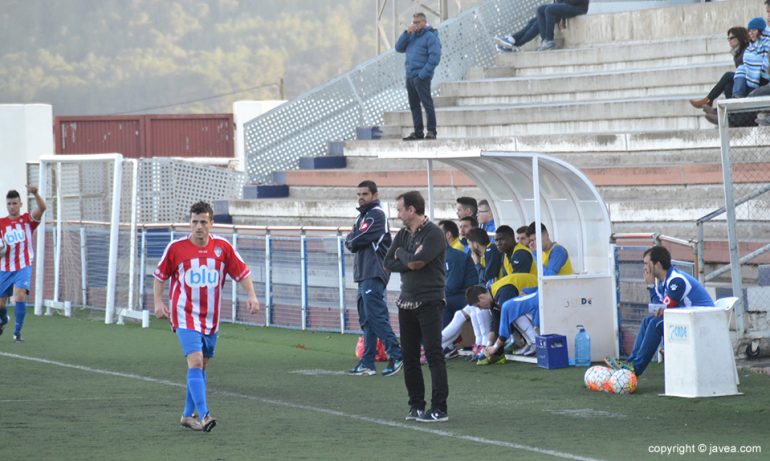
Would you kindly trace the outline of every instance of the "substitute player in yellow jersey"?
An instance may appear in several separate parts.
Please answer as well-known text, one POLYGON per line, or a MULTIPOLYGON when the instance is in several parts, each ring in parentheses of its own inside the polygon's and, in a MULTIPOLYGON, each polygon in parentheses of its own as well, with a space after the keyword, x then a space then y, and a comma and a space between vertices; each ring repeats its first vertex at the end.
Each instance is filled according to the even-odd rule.
MULTIPOLYGON (((545 225, 541 223, 542 252, 543 256, 543 275, 547 276, 552 275, 570 275, 574 273, 568 251, 558 243, 551 240, 547 229, 545 225)), ((536 231, 535 222, 532 222, 527 229, 527 236, 529 239, 529 245, 532 252, 532 256, 536 260, 537 256, 536 251, 536 231)))

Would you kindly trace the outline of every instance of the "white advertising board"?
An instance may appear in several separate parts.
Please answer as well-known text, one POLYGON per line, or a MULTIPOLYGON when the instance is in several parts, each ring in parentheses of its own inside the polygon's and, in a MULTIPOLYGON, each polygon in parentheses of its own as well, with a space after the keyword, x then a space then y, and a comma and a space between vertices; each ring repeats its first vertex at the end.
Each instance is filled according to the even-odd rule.
POLYGON ((574 358, 574 338, 578 331, 576 325, 583 324, 591 339, 591 360, 597 362, 606 357, 618 357, 618 333, 614 284, 611 276, 591 275, 573 275, 569 276, 543 277, 540 299, 540 322, 541 334, 559 334, 567 337, 570 358, 574 358))

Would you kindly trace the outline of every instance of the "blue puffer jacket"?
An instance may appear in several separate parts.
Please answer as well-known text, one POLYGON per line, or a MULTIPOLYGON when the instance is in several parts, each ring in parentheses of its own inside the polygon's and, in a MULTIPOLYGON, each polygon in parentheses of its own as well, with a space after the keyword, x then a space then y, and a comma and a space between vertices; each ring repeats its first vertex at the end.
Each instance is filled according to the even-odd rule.
POLYGON ((430 26, 426 25, 419 33, 410 33, 404 31, 397 41, 395 48, 398 53, 406 53, 405 63, 406 77, 418 77, 423 80, 432 78, 436 67, 439 64, 441 56, 441 44, 438 37, 438 32, 430 26))

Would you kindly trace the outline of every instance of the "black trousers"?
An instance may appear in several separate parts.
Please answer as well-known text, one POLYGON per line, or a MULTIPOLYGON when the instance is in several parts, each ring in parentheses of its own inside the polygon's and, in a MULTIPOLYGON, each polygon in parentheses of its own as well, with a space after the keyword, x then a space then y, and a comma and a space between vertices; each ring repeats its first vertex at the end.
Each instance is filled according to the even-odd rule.
POLYGON ((723 93, 727 99, 732 98, 733 80, 735 73, 733 72, 726 72, 721 78, 718 83, 714 86, 707 96, 708 99, 713 102, 723 93))
POLYGON ((399 309, 400 336, 404 366, 404 377, 409 399, 410 408, 425 409, 425 386, 420 361, 420 346, 423 344, 431 375, 432 391, 431 408, 447 412, 448 383, 445 359, 442 351, 441 342, 442 316, 444 304, 442 300, 423 304, 420 308, 412 310, 399 309))

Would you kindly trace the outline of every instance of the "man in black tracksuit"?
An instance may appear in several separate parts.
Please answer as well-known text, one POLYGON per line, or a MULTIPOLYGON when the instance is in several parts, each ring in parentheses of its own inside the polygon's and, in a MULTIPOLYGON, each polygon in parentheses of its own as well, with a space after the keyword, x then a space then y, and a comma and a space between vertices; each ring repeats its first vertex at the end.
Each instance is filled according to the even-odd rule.
POLYGON ((397 373, 402 367, 402 354, 400 346, 390 324, 385 292, 389 277, 383 266, 383 260, 392 241, 386 216, 378 198, 377 186, 372 180, 359 183, 357 191, 359 215, 346 239, 345 244, 349 251, 355 254, 354 269, 354 280, 359 284, 357 302, 360 325, 364 334, 364 351, 361 359, 348 374, 362 376, 376 374, 375 361, 377 337, 382 341, 389 356, 389 363, 382 372, 383 376, 390 376, 397 373))

